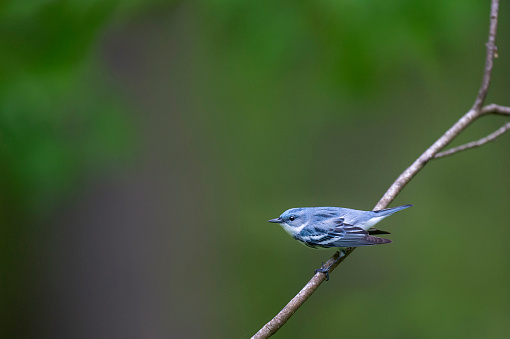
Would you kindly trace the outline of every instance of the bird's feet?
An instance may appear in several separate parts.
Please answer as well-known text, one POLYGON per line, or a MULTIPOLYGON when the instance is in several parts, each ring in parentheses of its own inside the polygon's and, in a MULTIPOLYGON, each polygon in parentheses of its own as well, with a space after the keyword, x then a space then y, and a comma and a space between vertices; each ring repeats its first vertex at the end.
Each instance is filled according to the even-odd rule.
POLYGON ((324 273, 326 276, 326 281, 330 280, 329 279, 329 268, 330 267, 326 268, 324 262, 322 262, 321 268, 314 270, 314 274, 317 273, 324 273))
POLYGON ((329 281, 329 272, 331 267, 336 264, 339 260, 345 256, 345 251, 343 250, 341 250, 338 257, 330 266, 326 268, 324 262, 322 262, 322 264, 320 268, 315 270, 314 273, 324 273, 326 276, 326 281, 329 281))

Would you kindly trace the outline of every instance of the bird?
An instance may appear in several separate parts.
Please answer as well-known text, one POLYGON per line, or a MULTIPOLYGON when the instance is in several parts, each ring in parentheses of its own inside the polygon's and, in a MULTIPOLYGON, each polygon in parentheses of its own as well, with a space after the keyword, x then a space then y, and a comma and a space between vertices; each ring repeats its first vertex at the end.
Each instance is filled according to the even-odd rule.
MULTIPOLYGON (((278 224, 295 239, 307 246, 315 249, 340 248, 341 254, 337 261, 345 254, 345 248, 377 245, 391 243, 391 240, 378 237, 372 234, 389 234, 389 232, 383 231, 373 228, 373 226, 385 218, 397 212, 412 206, 414 206, 410 204, 401 206, 374 211, 367 211, 336 207, 314 207, 292 208, 287 210, 277 218, 269 220, 269 222, 278 224)), ((315 271, 326 273, 327 281, 329 278, 329 269, 324 268, 324 263, 321 268, 315 271)))

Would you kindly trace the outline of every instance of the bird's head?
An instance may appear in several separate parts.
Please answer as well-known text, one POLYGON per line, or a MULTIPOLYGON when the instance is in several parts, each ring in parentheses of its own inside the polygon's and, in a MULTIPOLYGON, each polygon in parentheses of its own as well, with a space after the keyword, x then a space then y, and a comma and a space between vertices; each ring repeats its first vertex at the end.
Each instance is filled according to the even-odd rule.
POLYGON ((308 215, 305 208, 294 208, 286 211, 282 214, 278 218, 269 220, 269 222, 274 223, 278 223, 288 231, 295 230, 299 232, 302 227, 307 224, 308 219, 308 215))

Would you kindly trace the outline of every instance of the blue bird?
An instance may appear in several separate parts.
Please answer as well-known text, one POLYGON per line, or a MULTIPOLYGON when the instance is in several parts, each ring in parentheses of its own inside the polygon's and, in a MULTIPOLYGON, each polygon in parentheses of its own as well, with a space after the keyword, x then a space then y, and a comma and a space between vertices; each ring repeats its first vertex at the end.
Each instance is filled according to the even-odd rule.
MULTIPOLYGON (((286 211, 278 218, 269 220, 269 222, 280 224, 286 232, 290 234, 293 238, 312 248, 338 248, 343 249, 349 247, 371 246, 380 244, 391 243, 391 240, 377 237, 371 234, 388 234, 389 232, 374 229, 373 226, 383 219, 397 212, 412 206, 411 204, 402 206, 375 211, 366 211, 335 207, 317 207, 293 208, 286 211)), ((323 267, 317 271, 326 273, 328 279, 328 270, 323 267)), ((338 260, 343 256, 341 255, 338 260)))

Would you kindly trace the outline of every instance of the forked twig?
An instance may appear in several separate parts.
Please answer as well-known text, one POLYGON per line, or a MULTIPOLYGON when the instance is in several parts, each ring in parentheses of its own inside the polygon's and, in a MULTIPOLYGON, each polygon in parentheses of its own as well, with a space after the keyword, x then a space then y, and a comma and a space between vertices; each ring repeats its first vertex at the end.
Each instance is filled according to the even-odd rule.
POLYGON ((449 150, 437 153, 434 157, 436 159, 455 154, 455 153, 484 145, 484 144, 494 140, 501 135, 510 130, 510 122, 507 122, 501 127, 499 129, 483 138, 476 141, 471 142, 449 149, 449 150))

